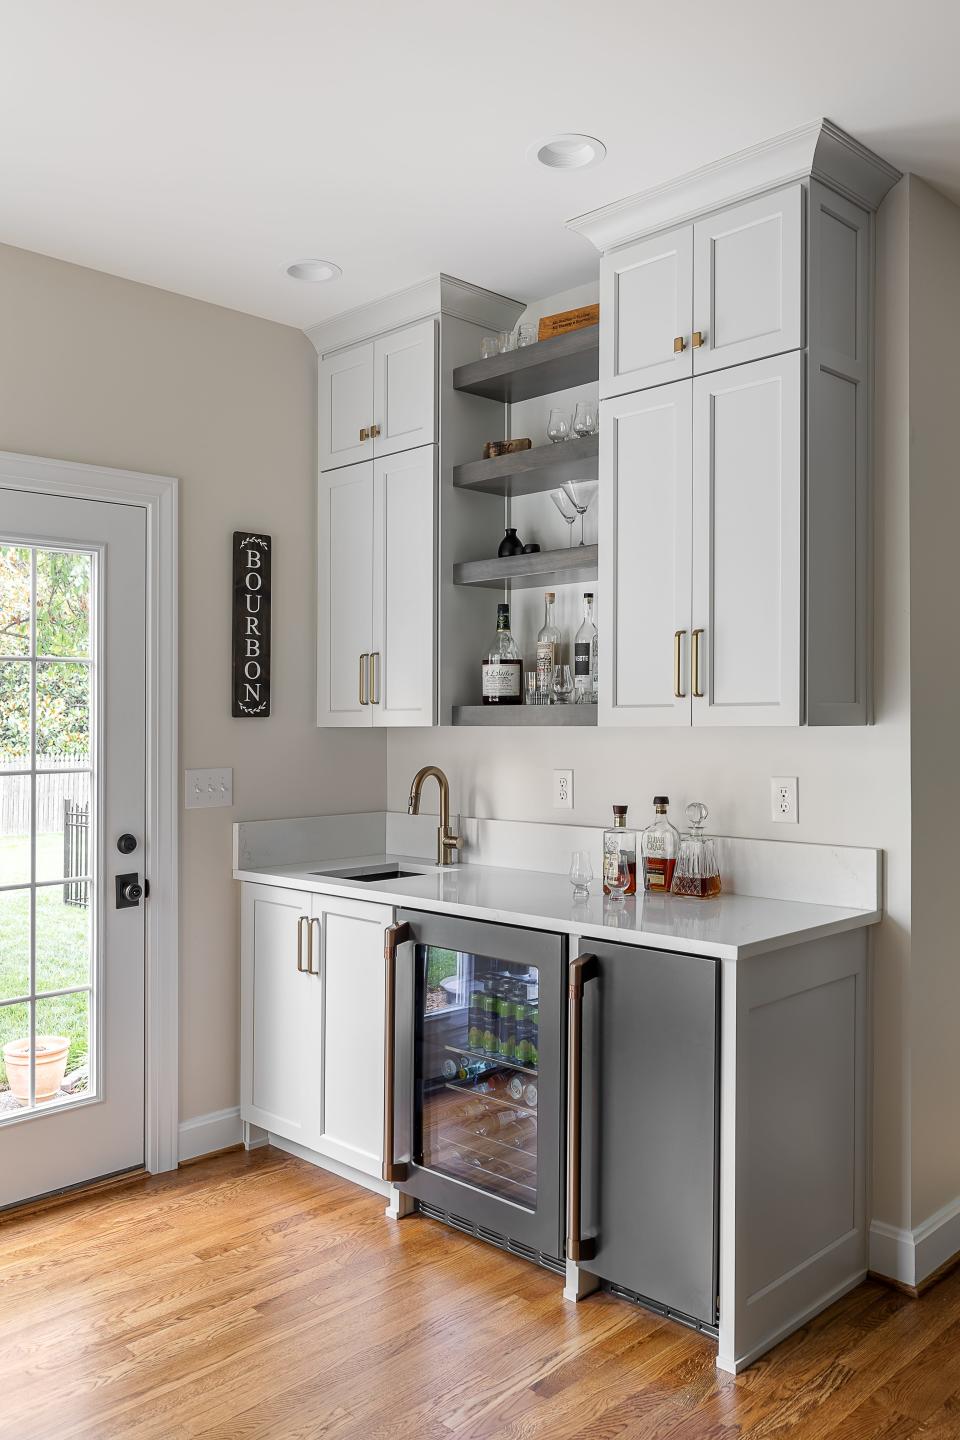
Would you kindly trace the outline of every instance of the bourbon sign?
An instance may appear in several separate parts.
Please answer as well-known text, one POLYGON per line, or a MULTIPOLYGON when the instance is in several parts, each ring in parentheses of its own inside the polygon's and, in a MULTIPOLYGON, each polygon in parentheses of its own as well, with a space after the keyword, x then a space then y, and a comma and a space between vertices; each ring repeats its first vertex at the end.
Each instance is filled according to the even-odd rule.
POLYGON ((232 716, 265 718, 270 715, 271 613, 271 536, 234 531, 233 540, 233 621, 232 716))

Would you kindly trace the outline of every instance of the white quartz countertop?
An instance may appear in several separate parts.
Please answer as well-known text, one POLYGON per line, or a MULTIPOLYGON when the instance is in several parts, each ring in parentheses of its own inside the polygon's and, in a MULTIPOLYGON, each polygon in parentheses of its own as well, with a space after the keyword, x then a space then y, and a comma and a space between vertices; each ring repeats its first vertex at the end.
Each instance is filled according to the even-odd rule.
POLYGON ((379 854, 322 862, 275 863, 270 866, 234 869, 236 879, 394 906, 626 943, 732 961, 877 923, 882 912, 736 894, 703 901, 646 894, 614 903, 602 896, 600 880, 593 881, 589 900, 575 903, 567 876, 520 869, 466 863, 441 869, 404 856, 379 854), (416 873, 406 878, 369 882, 348 879, 332 872, 395 863, 416 873))

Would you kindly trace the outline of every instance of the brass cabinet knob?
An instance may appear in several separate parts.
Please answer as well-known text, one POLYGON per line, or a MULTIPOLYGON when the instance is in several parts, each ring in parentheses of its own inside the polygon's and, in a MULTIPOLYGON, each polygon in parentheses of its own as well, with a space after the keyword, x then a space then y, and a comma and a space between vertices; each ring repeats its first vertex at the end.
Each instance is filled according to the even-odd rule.
POLYGON ((678 336, 674 338, 673 348, 675 354, 681 354, 686 348, 686 342, 683 336, 678 336))
POLYGON ((365 427, 360 429, 359 434, 359 441, 364 442, 370 438, 370 432, 368 428, 365 427))
POLYGON ((700 331, 698 330, 693 332, 691 339, 692 348, 701 348, 705 343, 705 335, 700 331))
POLYGON ((379 438, 381 431, 379 424, 374 424, 370 426, 369 431, 370 438, 374 439, 379 438))

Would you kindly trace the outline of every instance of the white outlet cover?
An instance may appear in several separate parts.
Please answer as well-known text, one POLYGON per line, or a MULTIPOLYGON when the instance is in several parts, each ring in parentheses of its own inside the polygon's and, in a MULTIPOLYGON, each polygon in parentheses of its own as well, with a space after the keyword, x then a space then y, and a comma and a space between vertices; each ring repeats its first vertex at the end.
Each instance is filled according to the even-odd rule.
POLYGON ((782 777, 771 777, 770 786, 771 820, 776 823, 798 823, 798 777, 782 777))
POLYGON ((553 770, 553 808, 573 809, 573 770, 553 770))
POLYGON ((232 787, 233 783, 233 768, 185 770, 184 804, 186 809, 228 807, 233 805, 232 787))

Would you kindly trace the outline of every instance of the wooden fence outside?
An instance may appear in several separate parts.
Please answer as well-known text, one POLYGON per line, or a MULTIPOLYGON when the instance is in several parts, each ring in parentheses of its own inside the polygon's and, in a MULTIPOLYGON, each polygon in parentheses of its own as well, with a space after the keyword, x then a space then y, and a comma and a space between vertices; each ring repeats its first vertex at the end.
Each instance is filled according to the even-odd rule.
MULTIPOLYGON (((90 796, 90 773, 70 773, 66 767, 78 765, 77 758, 61 756, 43 760, 44 767, 50 766, 51 773, 37 777, 37 833, 60 833, 64 826, 65 804, 88 807, 90 796)), ((7 773, 22 767, 22 762, 0 761, 0 836, 28 835, 30 830, 31 784, 30 775, 11 775, 7 773)))

